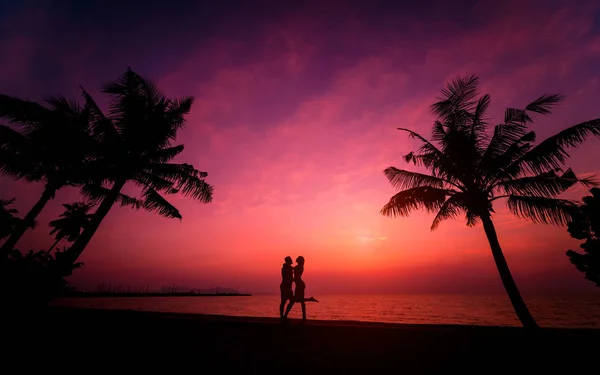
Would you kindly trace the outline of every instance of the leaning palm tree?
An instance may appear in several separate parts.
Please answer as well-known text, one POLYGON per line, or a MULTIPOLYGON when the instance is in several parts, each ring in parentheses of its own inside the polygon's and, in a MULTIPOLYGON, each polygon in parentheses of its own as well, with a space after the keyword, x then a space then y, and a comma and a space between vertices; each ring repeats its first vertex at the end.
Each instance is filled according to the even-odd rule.
POLYGON ((193 96, 180 99, 172 99, 165 97, 153 83, 128 69, 124 75, 104 88, 103 92, 109 94, 111 99, 108 115, 103 114, 90 95, 83 89, 83 94, 92 113, 94 130, 103 148, 93 169, 96 174, 95 183, 85 187, 84 192, 91 200, 100 203, 89 225, 74 243, 70 250, 75 261, 85 248, 107 214, 118 199, 124 186, 131 183, 141 188, 141 199, 133 199, 127 202, 167 218, 182 218, 178 209, 162 196, 180 193, 204 203, 211 202, 213 187, 206 182, 207 173, 198 171, 192 165, 173 163, 172 160, 183 151, 184 145, 173 145, 177 132, 185 123, 185 117, 189 112, 193 103, 193 96))
POLYGON ((594 185, 593 181, 578 178, 571 169, 562 170, 568 157, 567 148, 579 146, 589 135, 600 137, 600 118, 569 127, 537 144, 535 134, 530 128, 533 114, 548 115, 552 107, 564 98, 560 95, 543 95, 521 109, 510 108, 505 111, 504 122, 491 128, 486 119, 486 111, 490 102, 490 95, 479 96, 477 91, 478 77, 471 76, 452 80, 442 92, 442 99, 431 107, 438 119, 433 125, 431 141, 406 128, 398 128, 421 143, 420 148, 405 155, 406 162, 429 170, 427 174, 390 167, 383 171, 392 185, 399 190, 380 211, 385 216, 408 216, 413 210, 423 209, 436 214, 430 229, 435 230, 441 221, 465 214, 468 227, 481 222, 490 245, 492 254, 503 284, 518 317, 524 327, 538 327, 521 296, 502 251, 492 219, 494 201, 504 199, 510 212, 517 216, 539 223, 565 225, 571 218, 576 203, 557 197, 575 184, 594 185))
POLYGON ((53 220, 48 224, 53 228, 50 234, 55 234, 55 241, 47 251, 48 254, 61 240, 65 239, 70 242, 75 241, 88 224, 93 216, 89 211, 94 205, 84 202, 76 202, 71 204, 63 204, 65 211, 61 214, 59 219, 53 220))
POLYGON ((66 186, 81 186, 85 183, 93 142, 90 133, 90 111, 75 102, 62 97, 55 97, 47 100, 48 106, 0 94, 0 117, 11 122, 13 126, 0 125, 0 173, 33 182, 40 182, 44 184, 44 189, 39 199, 29 211, 0 249, 0 253, 7 254, 12 250, 28 228, 50 200, 54 198, 56 192, 66 186))

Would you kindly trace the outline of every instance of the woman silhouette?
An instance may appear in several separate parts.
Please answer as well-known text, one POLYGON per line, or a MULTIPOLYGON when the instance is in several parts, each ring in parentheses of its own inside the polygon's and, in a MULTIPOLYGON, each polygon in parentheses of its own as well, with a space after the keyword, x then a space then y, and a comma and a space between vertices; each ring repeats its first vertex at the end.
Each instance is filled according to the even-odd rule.
POLYGON ((307 320, 306 315, 306 307, 305 302, 319 302, 313 297, 305 298, 304 294, 306 285, 302 279, 302 275, 304 270, 304 266, 305 260, 303 256, 299 256, 296 260, 297 264, 294 268, 294 279, 295 285, 294 298, 290 304, 288 304, 284 317, 286 319, 288 315, 295 302, 299 302, 301 304, 302 312, 302 320, 305 321, 307 320))
POLYGON ((294 297, 293 286, 293 269, 292 264, 293 262, 291 257, 287 256, 281 270, 282 277, 282 281, 280 285, 280 290, 281 298, 279 310, 280 314, 280 318, 284 319, 284 309, 286 301, 290 301, 290 304, 293 304, 294 297))

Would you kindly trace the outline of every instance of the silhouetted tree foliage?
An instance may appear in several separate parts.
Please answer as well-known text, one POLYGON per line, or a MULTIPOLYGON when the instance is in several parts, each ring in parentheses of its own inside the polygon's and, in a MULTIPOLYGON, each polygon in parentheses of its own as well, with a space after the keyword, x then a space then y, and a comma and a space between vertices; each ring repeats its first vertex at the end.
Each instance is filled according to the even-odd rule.
POLYGON ((406 128, 399 128, 421 144, 419 148, 405 156, 405 161, 430 172, 426 174, 390 167, 383 171, 392 185, 400 191, 391 198, 380 212, 387 216, 407 216, 416 209, 423 209, 436 214, 431 227, 433 231, 442 220, 458 217, 461 213, 465 214, 468 227, 481 222, 489 242, 501 279, 518 317, 525 327, 538 327, 521 296, 502 251, 491 216, 494 212, 493 202, 505 198, 508 210, 517 216, 539 223, 564 225, 569 222, 577 206, 575 202, 557 197, 578 182, 593 187, 594 181, 578 178, 570 168, 563 169, 569 155, 566 149, 578 146, 590 135, 600 137, 600 119, 591 120, 567 128, 535 145, 536 134, 530 129, 534 122, 533 115, 549 115, 554 105, 563 100, 563 96, 555 94, 542 95, 521 109, 511 108, 506 109, 503 123, 491 127, 485 114, 491 101, 489 95, 478 96, 478 77, 472 75, 450 81, 442 91, 442 98, 431 107, 438 120, 433 123, 431 141, 406 128))
POLYGON ((29 211, 0 249, 1 255, 5 256, 11 251, 28 228, 32 226, 35 219, 58 190, 66 186, 82 186, 89 180, 90 162, 93 156, 94 142, 91 136, 90 118, 91 112, 77 103, 61 96, 53 97, 46 101, 47 107, 37 103, 5 95, 0 95, 0 118, 10 121, 13 126, 0 125, 0 174, 6 174, 18 179, 43 183, 45 188, 36 204, 29 211))
POLYGON ((584 273, 586 279, 596 284, 600 288, 600 188, 592 188, 590 191, 592 195, 583 197, 583 203, 578 208, 572 220, 568 225, 568 231, 573 238, 584 241, 580 246, 584 253, 580 253, 573 250, 569 250, 565 253, 578 270, 584 273))
POLYGON ((83 94, 86 100, 86 107, 90 108, 95 136, 100 142, 101 146, 95 170, 96 175, 95 184, 85 186, 83 194, 99 205, 90 223, 71 247, 74 256, 78 257, 85 248, 107 214, 116 202, 157 213, 166 218, 182 218, 180 211, 164 197, 175 194, 181 194, 204 203, 212 202, 213 187, 205 181, 208 173, 199 171, 189 164, 173 163, 173 159, 183 151, 184 145, 173 145, 179 129, 184 126, 186 115, 190 112, 194 97, 186 97, 179 99, 168 98, 149 80, 128 69, 119 79, 106 85, 102 92, 108 94, 111 99, 107 116, 101 111, 91 96, 83 89, 83 94), (126 196, 121 191, 128 182, 141 188, 141 199, 126 196))
POLYGON ((213 187, 206 182, 207 173, 199 171, 189 164, 172 162, 185 148, 174 143, 178 130, 182 128, 193 103, 194 97, 168 98, 150 81, 128 69, 119 79, 106 85, 102 92, 109 95, 111 99, 106 116, 99 108, 91 96, 83 88, 84 106, 63 97, 55 97, 47 100, 47 106, 0 94, 0 118, 9 121, 10 125, 0 125, 0 175, 8 175, 18 179, 44 183, 45 188, 39 200, 21 220, 13 216, 16 212, 6 207, 13 201, 2 201, 0 213, 2 237, 9 236, 0 248, 0 267, 3 294, 16 298, 22 294, 21 305, 35 304, 57 295, 66 285, 65 279, 80 263, 74 264, 114 204, 142 208, 168 218, 183 218, 179 211, 165 197, 178 193, 204 203, 212 201, 213 187), (65 205, 67 211, 51 224, 56 241, 47 252, 30 252, 25 255, 14 249, 18 241, 58 190, 66 186, 76 186, 93 205, 98 204, 97 212, 88 214, 89 205, 65 205), (50 250, 63 238, 74 242, 70 248, 51 255, 50 250), (120 192, 130 182, 141 189, 141 197, 133 197, 120 192))
POLYGON ((71 275, 74 269, 81 267, 82 263, 72 263, 68 248, 51 254, 42 250, 23 253, 18 250, 12 250, 7 257, 1 260, 0 285, 2 292, 3 305, 5 310, 26 311, 43 306, 52 300, 65 294, 70 290, 66 277, 71 275))
POLYGON ((89 223, 93 215, 88 212, 93 206, 92 204, 81 202, 76 202, 71 204, 63 204, 66 210, 61 214, 59 219, 53 220, 48 224, 53 228, 50 234, 55 234, 55 241, 48 251, 49 252, 57 245, 60 240, 65 239, 70 242, 75 241, 79 236, 81 232, 89 223))

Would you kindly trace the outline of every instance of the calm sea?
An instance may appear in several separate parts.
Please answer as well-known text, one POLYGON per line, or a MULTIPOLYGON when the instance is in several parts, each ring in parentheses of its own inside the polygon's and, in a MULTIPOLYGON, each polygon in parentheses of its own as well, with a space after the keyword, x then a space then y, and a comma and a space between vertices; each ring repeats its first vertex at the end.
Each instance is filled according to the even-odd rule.
MULTIPOLYGON (((308 318, 323 320, 347 320, 418 324, 453 324, 515 326, 519 325, 507 296, 498 295, 321 295, 318 303, 307 303, 308 318)), ((56 301, 55 305, 62 306, 108 309, 119 309, 242 316, 278 317, 279 296, 258 295, 247 297, 171 297, 69 298, 56 301)), ((589 295, 550 296, 526 296, 526 302, 540 325, 546 327, 600 328, 600 293, 589 295)), ((301 317, 301 307, 297 304, 289 315, 293 318, 301 317)))

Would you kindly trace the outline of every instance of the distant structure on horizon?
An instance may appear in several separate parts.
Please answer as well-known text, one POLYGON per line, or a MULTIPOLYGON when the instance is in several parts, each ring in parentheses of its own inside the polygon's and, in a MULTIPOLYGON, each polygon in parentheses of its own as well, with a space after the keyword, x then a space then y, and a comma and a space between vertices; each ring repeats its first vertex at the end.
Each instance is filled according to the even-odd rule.
POLYGON ((250 294, 247 292, 240 292, 239 286, 236 288, 221 287, 218 285, 213 288, 205 288, 207 289, 197 288, 183 287, 175 285, 163 285, 160 289, 151 288, 148 286, 138 286, 124 285, 120 283, 116 284, 101 282, 92 292, 85 289, 75 291, 80 292, 103 293, 116 293, 139 294, 157 293, 172 294, 188 293, 193 294, 250 294))

